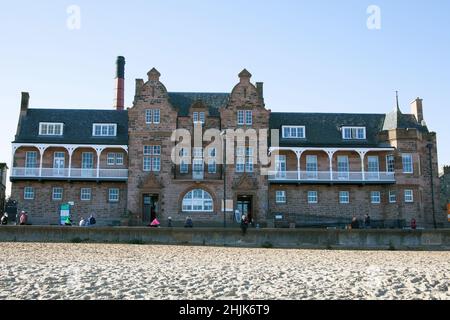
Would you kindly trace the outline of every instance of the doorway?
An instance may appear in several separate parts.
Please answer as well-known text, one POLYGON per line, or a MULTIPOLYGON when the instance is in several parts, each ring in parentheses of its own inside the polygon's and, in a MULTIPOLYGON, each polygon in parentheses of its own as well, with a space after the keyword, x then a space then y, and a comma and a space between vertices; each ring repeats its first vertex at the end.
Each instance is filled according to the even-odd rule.
POLYGON ((143 221, 145 224, 149 224, 157 217, 159 210, 159 205, 158 198, 159 200, 159 195, 155 194, 143 194, 143 221))
POLYGON ((249 221, 252 221, 253 217, 252 202, 252 196, 242 195, 244 196, 238 196, 237 199, 237 208, 242 216, 244 214, 246 215, 249 221))

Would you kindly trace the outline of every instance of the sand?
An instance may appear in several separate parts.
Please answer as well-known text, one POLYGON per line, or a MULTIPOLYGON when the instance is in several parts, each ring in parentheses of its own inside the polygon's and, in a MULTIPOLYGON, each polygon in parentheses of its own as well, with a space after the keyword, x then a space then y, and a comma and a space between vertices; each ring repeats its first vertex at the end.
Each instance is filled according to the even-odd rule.
POLYGON ((202 247, 132 245, 78 244, 47 244, 3 243, 0 258, 0 299, 290 299, 450 299, 450 252, 353 251, 250 249, 202 247))

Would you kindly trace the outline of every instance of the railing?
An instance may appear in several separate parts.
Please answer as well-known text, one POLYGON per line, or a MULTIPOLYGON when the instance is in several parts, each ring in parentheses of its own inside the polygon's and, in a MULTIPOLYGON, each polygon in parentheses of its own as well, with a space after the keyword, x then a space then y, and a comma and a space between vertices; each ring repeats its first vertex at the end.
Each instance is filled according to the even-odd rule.
POLYGON ((99 169, 97 173, 97 169, 63 168, 25 168, 13 167, 11 173, 11 178, 64 178, 87 179, 118 179, 116 178, 124 179, 128 178, 128 169, 99 169))
POLYGON ((395 174, 392 172, 340 172, 334 171, 330 173, 330 171, 301 171, 300 173, 297 171, 273 171, 269 173, 269 181, 286 181, 311 182, 311 183, 318 182, 395 182, 395 174))

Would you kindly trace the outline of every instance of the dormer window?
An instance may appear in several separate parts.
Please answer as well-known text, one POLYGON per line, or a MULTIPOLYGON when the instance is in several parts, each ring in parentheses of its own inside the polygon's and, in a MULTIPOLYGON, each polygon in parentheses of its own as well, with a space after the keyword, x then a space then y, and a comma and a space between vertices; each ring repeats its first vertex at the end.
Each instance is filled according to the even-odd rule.
POLYGON ((94 124, 93 127, 93 136, 104 137, 115 137, 117 134, 117 124, 94 124))
POLYGON ((305 126, 282 126, 282 136, 283 138, 294 139, 304 139, 305 137, 305 126))
POLYGON ((345 140, 365 140, 366 138, 366 128, 364 127, 342 127, 342 138, 345 140))
POLYGON ((45 123, 41 122, 43 123, 39 123, 39 135, 55 136, 59 136, 63 135, 63 123, 45 123))
POLYGON ((252 124, 252 110, 238 110, 237 120, 238 125, 246 125, 251 126, 252 124))

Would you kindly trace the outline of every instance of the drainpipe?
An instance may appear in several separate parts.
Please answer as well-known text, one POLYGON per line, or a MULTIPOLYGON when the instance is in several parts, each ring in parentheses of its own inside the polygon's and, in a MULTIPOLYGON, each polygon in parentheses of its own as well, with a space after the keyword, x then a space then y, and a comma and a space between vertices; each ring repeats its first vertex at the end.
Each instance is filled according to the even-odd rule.
POLYGON ((435 214, 435 207, 434 190, 433 175, 432 156, 432 150, 433 146, 430 142, 430 144, 427 144, 427 146, 429 153, 429 160, 430 176, 431 194, 432 200, 432 204, 433 220, 434 228, 437 229, 436 219, 435 214))

